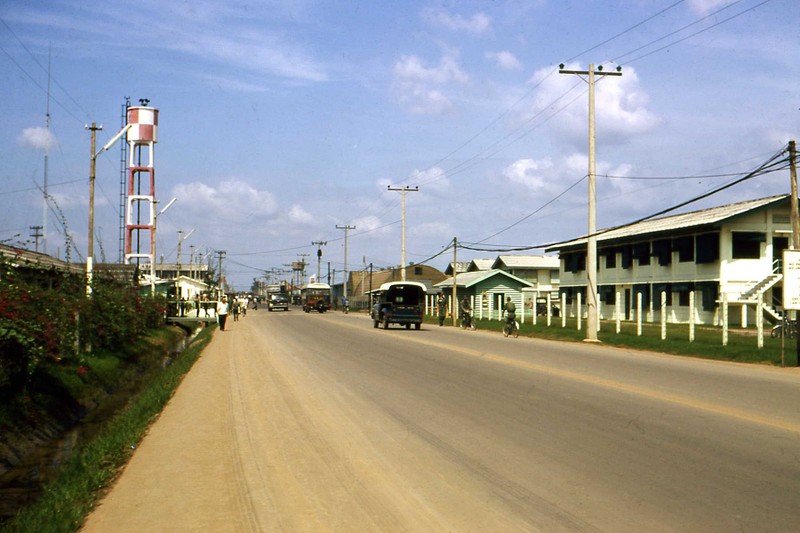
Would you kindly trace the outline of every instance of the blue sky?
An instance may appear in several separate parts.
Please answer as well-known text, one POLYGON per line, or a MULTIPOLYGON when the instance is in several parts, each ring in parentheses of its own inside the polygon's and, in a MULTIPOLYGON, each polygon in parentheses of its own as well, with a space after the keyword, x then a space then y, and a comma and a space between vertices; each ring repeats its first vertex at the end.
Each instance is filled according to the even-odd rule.
MULTIPOLYGON (((558 64, 585 70, 590 63, 622 68, 623 76, 597 83, 598 228, 628 222, 711 190, 758 166, 797 136, 800 117, 800 15, 795 0, 607 0, 291 2, 8 0, 0 4, 0 111, 0 241, 15 245, 29 239, 30 226, 41 225, 48 53, 51 64, 49 187, 77 247, 73 261, 87 255, 89 138, 85 123, 102 123, 101 146, 119 130, 124 97, 148 99, 160 112, 159 142, 156 146, 156 196, 163 205, 175 196, 178 201, 159 218, 157 253, 174 263, 179 230, 195 230, 182 246, 183 263, 191 250, 226 250, 225 272, 238 289, 247 289, 254 278, 308 254, 309 273, 316 271, 316 241, 325 241, 322 270, 344 268, 344 232, 335 225, 355 225, 348 238, 348 269, 400 264, 400 195, 386 186, 420 186, 407 196, 406 261, 423 261, 453 240, 494 245, 530 246, 572 238, 586 233, 587 85, 579 77, 558 74, 558 64), (639 177, 695 178, 644 180, 639 177)), ((118 260, 119 154, 116 147, 98 158, 95 257, 118 260)), ((788 171, 752 179, 693 206, 697 208, 788 192, 788 171)), ((47 252, 64 257, 64 229, 51 209, 47 223, 47 252)), ((459 250, 459 260, 498 254, 459 250)), ((429 263, 444 270, 452 251, 429 263)))

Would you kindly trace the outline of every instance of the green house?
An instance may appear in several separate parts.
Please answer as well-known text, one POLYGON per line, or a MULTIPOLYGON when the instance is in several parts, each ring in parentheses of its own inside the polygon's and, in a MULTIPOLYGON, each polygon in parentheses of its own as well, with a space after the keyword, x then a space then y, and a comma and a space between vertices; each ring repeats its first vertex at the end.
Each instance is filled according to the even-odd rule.
MULTIPOLYGON (((535 285, 502 270, 494 269, 490 270, 460 273, 456 275, 456 296, 459 301, 466 295, 470 300, 474 316, 479 319, 484 318, 499 319, 502 310, 502 306, 507 297, 511 297, 519 312, 523 305, 522 289, 532 289, 535 285)), ((449 304, 449 308, 452 309, 453 276, 435 285, 436 288, 440 289, 447 299, 449 304)))

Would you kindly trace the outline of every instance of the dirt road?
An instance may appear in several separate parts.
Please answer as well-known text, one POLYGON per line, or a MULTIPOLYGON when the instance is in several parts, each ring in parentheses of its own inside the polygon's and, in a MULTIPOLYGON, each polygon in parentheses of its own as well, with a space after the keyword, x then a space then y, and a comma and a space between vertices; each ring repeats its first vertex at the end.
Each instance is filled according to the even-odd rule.
POLYGON ((216 335, 138 449, 118 481, 85 524, 86 532, 231 531, 239 532, 306 531, 458 531, 790 531, 798 524, 800 464, 795 451, 800 429, 800 381, 797 374, 776 369, 721 364, 575 344, 552 343, 449 328, 425 327, 420 331, 374 329, 366 316, 293 312, 251 314, 216 335))
POLYGON ((407 430, 386 419, 335 383, 324 383, 304 366, 302 340, 285 337, 273 327, 285 319, 303 319, 298 310, 283 316, 255 313, 219 331, 133 456, 115 486, 85 523, 84 531, 120 532, 189 531, 421 531, 518 530, 530 528, 491 511, 487 513, 481 496, 458 486, 458 472, 450 479, 430 478, 432 454, 413 442, 407 430))

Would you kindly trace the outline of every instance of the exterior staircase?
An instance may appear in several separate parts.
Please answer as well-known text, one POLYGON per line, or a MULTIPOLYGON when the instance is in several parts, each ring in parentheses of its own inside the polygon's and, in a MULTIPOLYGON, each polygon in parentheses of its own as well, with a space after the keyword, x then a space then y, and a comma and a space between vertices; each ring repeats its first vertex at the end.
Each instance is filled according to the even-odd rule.
MULTIPOLYGON (((758 304, 759 297, 765 294, 765 293, 783 279, 782 269, 782 265, 780 260, 773 262, 773 272, 741 294, 738 300, 740 302, 747 303, 758 304)), ((762 309, 769 317, 772 322, 779 322, 783 320, 781 313, 771 305, 764 303, 762 298, 762 309)))

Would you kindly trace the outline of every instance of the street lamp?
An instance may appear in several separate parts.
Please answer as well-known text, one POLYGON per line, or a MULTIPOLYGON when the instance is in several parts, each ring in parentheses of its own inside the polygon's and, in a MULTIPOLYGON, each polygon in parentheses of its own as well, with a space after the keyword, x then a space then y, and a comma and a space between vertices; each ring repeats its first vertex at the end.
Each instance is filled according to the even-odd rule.
POLYGON ((127 131, 131 127, 131 123, 124 126, 110 141, 105 144, 101 150, 95 152, 96 144, 96 132, 102 130, 104 127, 93 122, 91 126, 85 124, 85 129, 92 131, 91 132, 90 163, 90 182, 89 205, 88 238, 88 249, 86 265, 86 278, 87 282, 86 291, 87 297, 91 297, 92 289, 93 263, 93 245, 94 223, 94 194, 96 174, 96 162, 97 158, 101 153, 110 149, 127 131))
POLYGON ((188 232, 185 236, 182 236, 184 230, 177 230, 178 234, 177 258, 177 271, 176 276, 180 277, 180 269, 181 271, 180 265, 181 247, 182 241, 188 238, 195 230, 193 229, 188 232))
POLYGON ((166 211, 176 202, 177 198, 174 197, 169 201, 165 207, 158 212, 154 214, 153 221, 153 254, 150 266, 151 272, 151 297, 155 295, 155 282, 156 276, 155 267, 156 249, 155 245, 156 241, 155 237, 157 225, 157 218, 166 211))

